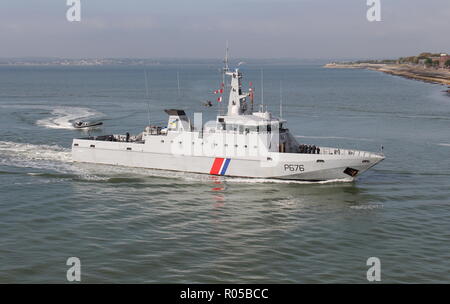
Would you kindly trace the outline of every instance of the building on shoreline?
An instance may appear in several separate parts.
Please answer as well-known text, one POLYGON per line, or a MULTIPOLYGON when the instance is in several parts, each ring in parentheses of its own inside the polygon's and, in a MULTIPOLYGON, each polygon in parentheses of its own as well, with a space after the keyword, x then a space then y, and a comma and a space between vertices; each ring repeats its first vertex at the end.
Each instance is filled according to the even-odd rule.
POLYGON ((430 62, 436 63, 436 67, 441 68, 446 68, 446 64, 449 59, 450 61, 450 55, 449 55, 445 53, 442 53, 438 55, 440 56, 431 56, 426 58, 422 58, 418 59, 417 64, 425 66, 427 65, 427 61, 430 60, 432 61, 430 62))
POLYGON ((445 67, 445 63, 449 60, 450 60, 450 55, 444 53, 440 55, 439 60, 439 67, 443 68, 445 67))

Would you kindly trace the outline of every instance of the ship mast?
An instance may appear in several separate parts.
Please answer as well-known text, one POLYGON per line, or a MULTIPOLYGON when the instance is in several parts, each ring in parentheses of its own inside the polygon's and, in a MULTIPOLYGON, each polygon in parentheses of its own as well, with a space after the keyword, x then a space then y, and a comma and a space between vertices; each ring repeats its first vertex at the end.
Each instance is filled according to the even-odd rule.
POLYGON ((149 95, 148 80, 147 71, 145 68, 144 73, 146 94, 147 104, 147 110, 148 126, 150 126, 150 99, 149 95))
POLYGON ((228 72, 229 68, 228 63, 228 58, 229 52, 228 41, 226 41, 226 51, 224 63, 225 63, 224 72, 228 72))
MULTIPOLYGON (((225 80, 225 76, 226 74, 229 70, 228 62, 229 58, 229 54, 228 39, 226 42, 226 49, 224 61, 224 67, 222 73, 222 85, 220 86, 223 86, 224 93, 227 92, 228 85, 226 84, 225 80)), ((219 106, 219 115, 222 114, 222 101, 219 106)))
MULTIPOLYGON (((242 74, 239 70, 239 68, 235 68, 234 71, 229 69, 229 55, 228 40, 226 46, 226 50, 224 62, 224 66, 222 76, 222 85, 224 92, 228 92, 228 85, 225 80, 226 75, 231 77, 231 83, 229 91, 228 110, 226 115, 240 115, 251 114, 253 111, 253 104, 251 109, 248 109, 247 106, 246 98, 249 97, 253 98, 252 91, 244 93, 242 91, 242 74)), ((219 116, 221 113, 221 105, 219 105, 219 116)))
POLYGON ((180 82, 179 75, 179 71, 177 71, 177 86, 178 94, 178 98, 180 98, 180 82))
POLYGON ((282 91, 282 80, 280 80, 280 119, 282 119, 282 113, 283 115, 282 108, 282 104, 283 100, 281 99, 283 98, 282 91))
POLYGON ((264 77, 263 70, 261 67, 261 112, 264 112, 264 77))

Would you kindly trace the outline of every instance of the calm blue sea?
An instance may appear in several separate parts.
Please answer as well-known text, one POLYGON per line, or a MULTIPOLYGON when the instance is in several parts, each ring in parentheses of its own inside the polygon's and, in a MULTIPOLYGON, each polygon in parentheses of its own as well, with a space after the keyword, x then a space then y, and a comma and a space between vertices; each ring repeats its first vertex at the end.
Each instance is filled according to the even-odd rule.
MULTIPOLYGON (((228 178, 214 178, 210 176, 72 163, 70 150, 72 138, 87 135, 70 127, 70 122, 79 119, 102 119, 104 126, 90 134, 140 133, 148 121, 143 67, 0 67, 0 283, 66 283, 67 258, 78 257, 81 261, 82 283, 367 283, 368 257, 378 257, 381 262, 381 278, 383 283, 450 283, 450 98, 442 93, 443 87, 365 70, 326 69, 313 65, 265 65, 264 70, 264 101, 277 116, 279 107, 280 81, 283 87, 284 116, 290 129, 302 143, 379 151, 383 144, 387 159, 354 182, 307 183, 228 178)), ((152 124, 166 122, 164 108, 184 108, 187 112, 204 111, 206 119, 216 117, 217 105, 206 109, 201 102, 214 99, 212 92, 221 84, 220 65, 196 64, 164 64, 147 67, 152 124)), ((244 83, 253 82, 259 99, 261 65, 243 65, 244 83)))

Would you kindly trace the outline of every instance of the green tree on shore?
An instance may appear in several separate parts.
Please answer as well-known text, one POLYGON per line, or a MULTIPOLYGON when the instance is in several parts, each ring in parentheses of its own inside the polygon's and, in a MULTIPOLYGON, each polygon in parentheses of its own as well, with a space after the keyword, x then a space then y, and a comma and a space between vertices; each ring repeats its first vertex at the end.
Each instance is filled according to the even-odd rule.
POLYGON ((444 64, 445 67, 449 68, 450 66, 450 59, 448 59, 444 64))
POLYGON ((425 63, 426 66, 430 66, 434 63, 433 62, 431 58, 426 58, 424 63, 425 63))

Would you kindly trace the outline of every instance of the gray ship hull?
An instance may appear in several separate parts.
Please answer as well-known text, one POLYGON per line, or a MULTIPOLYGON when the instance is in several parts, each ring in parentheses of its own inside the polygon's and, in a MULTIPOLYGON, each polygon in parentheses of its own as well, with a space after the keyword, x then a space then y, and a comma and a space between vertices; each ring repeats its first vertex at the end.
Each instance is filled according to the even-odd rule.
POLYGON ((323 147, 320 154, 284 153, 269 152, 267 155, 255 157, 228 157, 224 155, 211 156, 174 154, 167 151, 154 151, 150 145, 139 143, 113 142, 79 139, 74 139, 72 150, 73 162, 91 163, 120 166, 144 168, 217 175, 241 177, 312 181, 320 181, 340 179, 347 179, 352 180, 385 158, 381 155, 369 152, 346 150, 335 150, 323 147))

